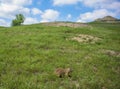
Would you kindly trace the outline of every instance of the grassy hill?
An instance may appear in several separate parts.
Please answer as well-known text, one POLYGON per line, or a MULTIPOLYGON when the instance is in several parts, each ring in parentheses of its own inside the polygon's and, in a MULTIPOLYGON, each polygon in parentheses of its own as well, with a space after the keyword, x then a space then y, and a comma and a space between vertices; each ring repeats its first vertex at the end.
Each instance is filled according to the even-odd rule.
POLYGON ((60 27, 46 26, 39 24, 34 25, 22 26, 6 28, 0 28, 0 89, 120 89, 120 84, 119 86, 120 80, 120 28, 119 30, 120 26, 119 24, 98 24, 92 23, 87 25, 90 25, 86 27, 73 28, 69 27, 60 27), (54 70, 59 67, 63 67, 64 68, 69 67, 73 70, 71 78, 58 78, 58 77, 54 75, 54 70), (93 41, 95 37, 100 39, 99 40, 93 41), (77 40, 73 40, 76 36, 77 40), (79 41, 78 40, 82 40, 81 42, 79 41), (81 35, 85 37, 81 37, 81 36, 81 35), (85 38, 88 37, 90 38, 85 38))

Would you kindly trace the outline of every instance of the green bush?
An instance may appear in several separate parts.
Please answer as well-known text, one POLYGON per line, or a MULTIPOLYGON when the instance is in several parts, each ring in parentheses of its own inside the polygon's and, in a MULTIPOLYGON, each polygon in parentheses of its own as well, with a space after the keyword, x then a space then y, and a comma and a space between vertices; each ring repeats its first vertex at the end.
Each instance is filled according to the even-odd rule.
POLYGON ((12 19, 12 24, 10 25, 15 26, 19 26, 24 22, 25 18, 22 14, 17 14, 15 19, 13 21, 12 19))

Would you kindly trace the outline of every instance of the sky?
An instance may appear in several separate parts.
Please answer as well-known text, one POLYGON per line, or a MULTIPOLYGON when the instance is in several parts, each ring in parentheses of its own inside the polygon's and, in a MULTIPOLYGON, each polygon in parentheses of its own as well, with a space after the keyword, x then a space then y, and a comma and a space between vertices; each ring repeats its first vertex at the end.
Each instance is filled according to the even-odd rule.
POLYGON ((16 14, 23 14, 25 18, 25 20, 23 24, 32 24, 44 22, 62 21, 82 22, 89 22, 94 20, 98 18, 101 18, 108 15, 115 17, 119 19, 120 19, 120 0, 0 0, 0 26, 9 26, 11 25, 11 21, 14 19, 16 14))

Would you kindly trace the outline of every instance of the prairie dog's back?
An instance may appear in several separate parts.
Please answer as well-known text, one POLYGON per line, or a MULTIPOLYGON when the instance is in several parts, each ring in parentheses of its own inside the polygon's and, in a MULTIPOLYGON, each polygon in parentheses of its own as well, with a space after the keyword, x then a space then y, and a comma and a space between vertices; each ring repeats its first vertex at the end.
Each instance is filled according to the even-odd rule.
POLYGON ((59 75, 57 76, 61 75, 65 73, 65 70, 62 68, 58 68, 55 70, 55 74, 59 75))
POLYGON ((67 76, 70 77, 71 68, 64 68, 66 69, 61 68, 57 68, 55 71, 55 74, 59 77, 67 76))

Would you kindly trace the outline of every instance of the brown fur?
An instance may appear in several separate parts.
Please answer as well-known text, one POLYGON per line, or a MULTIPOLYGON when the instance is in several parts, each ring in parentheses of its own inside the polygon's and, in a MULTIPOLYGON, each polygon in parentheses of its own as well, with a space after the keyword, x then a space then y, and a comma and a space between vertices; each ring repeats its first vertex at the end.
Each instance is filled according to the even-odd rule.
POLYGON ((61 68, 57 68, 55 71, 55 74, 59 77, 61 78, 65 76, 70 77, 71 77, 70 73, 72 72, 71 69, 72 68, 64 68, 66 69, 61 68))

